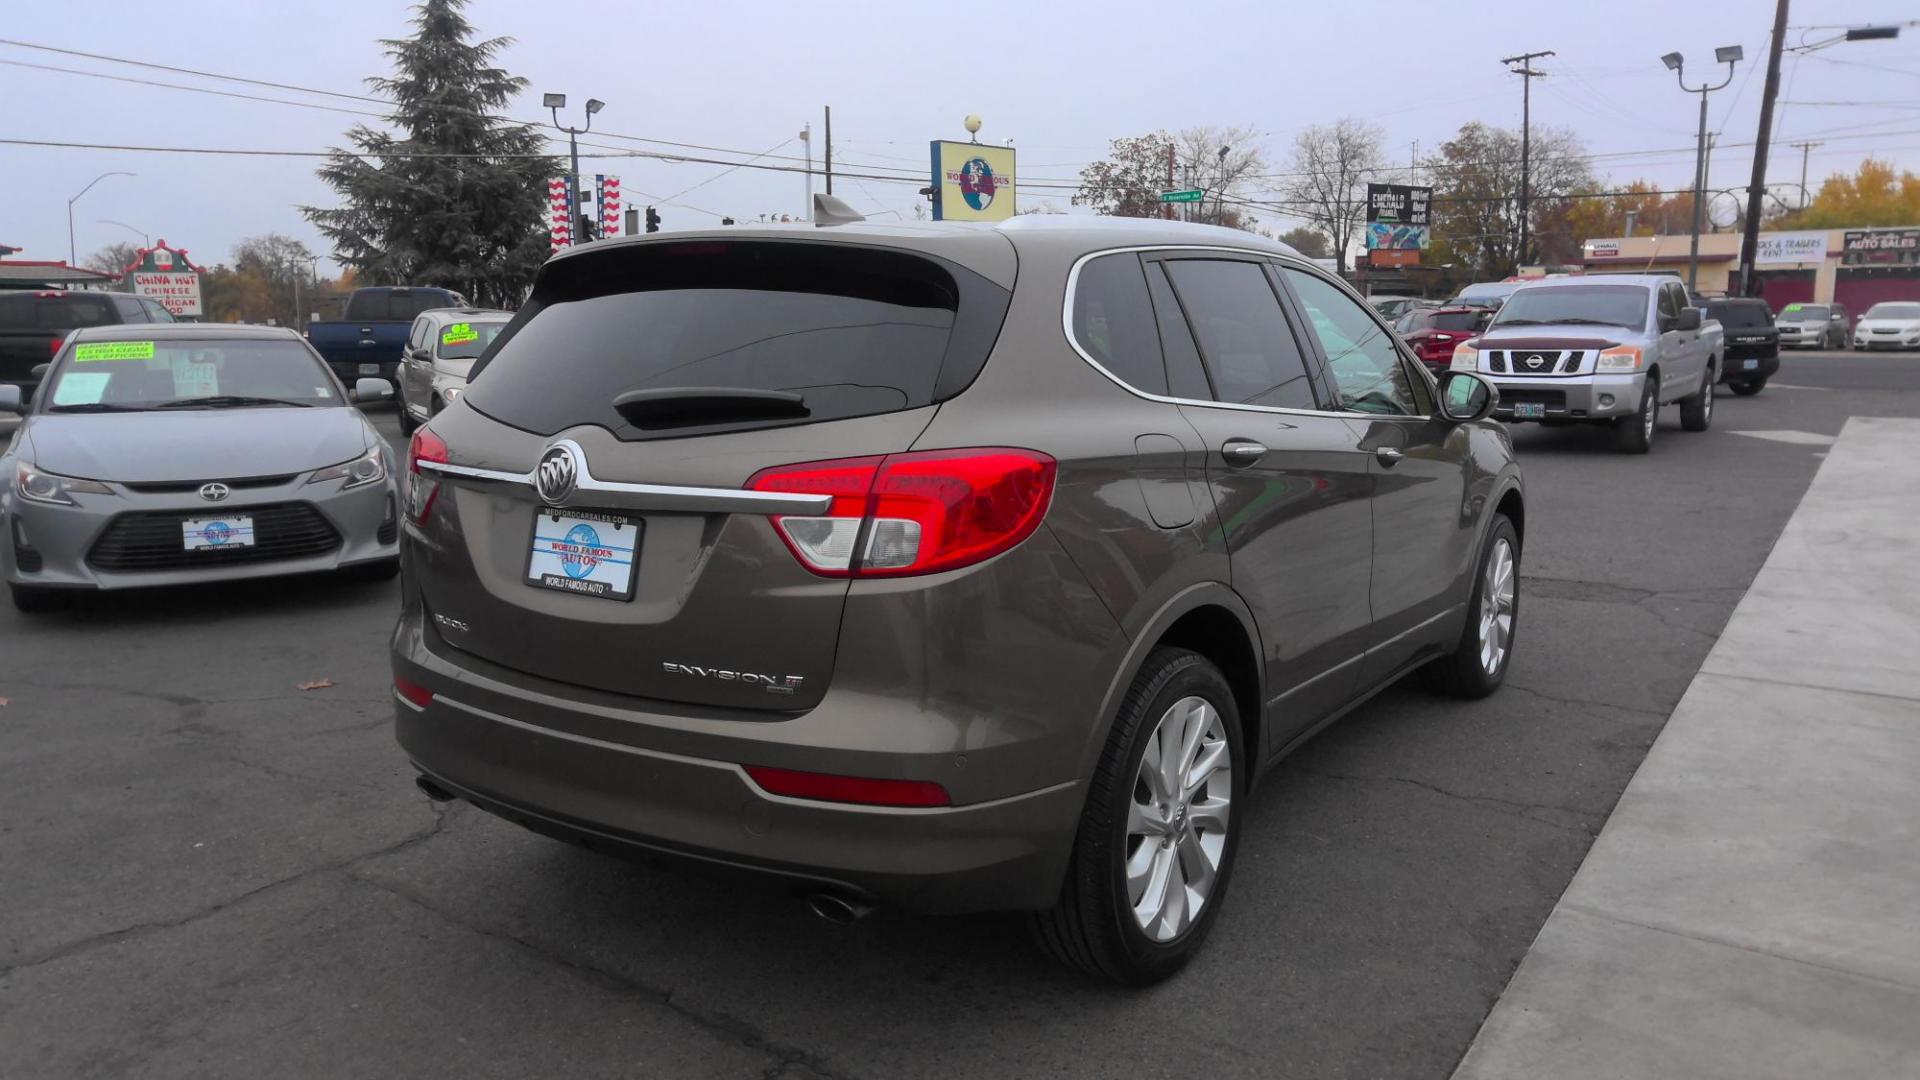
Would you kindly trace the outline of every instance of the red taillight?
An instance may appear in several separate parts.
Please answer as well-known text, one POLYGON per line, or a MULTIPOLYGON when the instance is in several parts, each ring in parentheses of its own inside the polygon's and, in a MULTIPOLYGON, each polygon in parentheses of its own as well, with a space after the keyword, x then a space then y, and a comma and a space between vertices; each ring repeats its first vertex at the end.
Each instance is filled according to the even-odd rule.
POLYGON ((399 676, 395 676, 393 682, 395 690, 403 699, 416 706, 423 708, 430 704, 434 696, 431 691, 399 676))
POLYGON ((776 530, 803 565, 818 575, 871 577, 927 574, 971 565, 1007 551, 1031 535, 1045 515, 1057 468, 1052 457, 1025 449, 987 448, 933 451, 806 463, 763 470, 749 481, 753 490, 833 495, 832 507, 822 516, 774 516, 776 530))
POLYGON ((950 796, 940 784, 925 781, 861 778, 757 766, 745 766, 745 771, 760 788, 772 794, 811 800, 868 805, 906 807, 934 807, 951 805, 950 796))
POLYGON ((434 505, 439 485, 436 475, 419 468, 419 462, 448 463, 450 459, 446 443, 426 427, 416 429, 410 441, 408 452, 408 517, 416 525, 424 523, 428 518, 434 505))
POLYGON ((64 342, 63 338, 55 337, 50 340, 50 356, 56 356, 62 349, 64 342))

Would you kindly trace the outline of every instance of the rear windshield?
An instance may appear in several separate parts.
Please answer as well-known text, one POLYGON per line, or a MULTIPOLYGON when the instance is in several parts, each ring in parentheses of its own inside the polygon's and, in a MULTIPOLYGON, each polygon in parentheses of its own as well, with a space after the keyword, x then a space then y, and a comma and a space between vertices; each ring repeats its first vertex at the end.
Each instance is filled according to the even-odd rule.
POLYGON ((1493 322, 1494 327, 1554 324, 1593 324, 1640 328, 1646 325, 1649 298, 1647 287, 1634 285, 1581 285, 1544 287, 1518 290, 1508 299, 1493 322))
POLYGON ((1726 328, 1749 328, 1771 326, 1774 322, 1765 303, 1746 303, 1734 304, 1709 302, 1705 306, 1708 316, 1719 321, 1726 328))
POLYGON ((1780 318, 1784 321, 1825 321, 1830 317, 1829 310, 1826 306, 1815 305, 1789 304, 1782 312, 1780 318))
POLYGON ((973 381, 996 337, 1008 300, 1005 290, 958 266, 906 253, 837 243, 692 241, 620 247, 559 260, 544 270, 530 302, 474 371, 468 404, 504 423, 547 436, 578 424, 597 424, 628 440, 823 421, 912 409, 949 397, 973 381), (800 394, 805 413, 783 417, 649 416, 633 424, 614 407, 614 399, 630 390, 766 389, 800 394))
POLYGON ((451 323, 441 328, 434 355, 443 359, 473 359, 479 357, 506 328, 509 322, 503 318, 489 321, 473 320, 451 323))
POLYGON ((46 297, 30 294, 0 295, 0 331, 66 330, 90 326, 118 324, 120 321, 106 296, 69 295, 46 297))
POLYGON ((173 339, 126 340, 74 343, 62 354, 52 374, 48 411, 119 411, 161 408, 235 408, 277 403, 305 405, 340 405, 328 371, 304 344, 295 340, 173 339))
POLYGON ((346 314, 347 321, 410 321, 424 311, 453 306, 455 302, 451 294, 437 289, 409 289, 405 290, 364 290, 355 292, 350 298, 346 314))
POLYGON ((1874 305, 1865 313, 1865 317, 1876 319, 1920 319, 1920 303, 1879 303, 1874 305))

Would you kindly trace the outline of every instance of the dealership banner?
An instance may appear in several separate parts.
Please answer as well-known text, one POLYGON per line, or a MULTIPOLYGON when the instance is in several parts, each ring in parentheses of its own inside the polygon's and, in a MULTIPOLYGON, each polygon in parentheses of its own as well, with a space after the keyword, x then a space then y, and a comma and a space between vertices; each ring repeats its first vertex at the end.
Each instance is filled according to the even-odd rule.
POLYGON ((933 220, 966 221, 1002 221, 1015 215, 1015 152, 1012 148, 934 140, 930 144, 932 167, 932 186, 936 193, 933 203, 933 220))
POLYGON ((186 249, 171 249, 163 238, 155 247, 139 249, 137 260, 127 267, 123 275, 132 292, 156 300, 176 318, 198 317, 203 314, 199 269, 189 262, 186 249))
POLYGON ((1846 266, 1920 266, 1920 228, 1849 230, 1845 232, 1841 263, 1846 266))
POLYGON ((1368 250, 1424 250, 1430 247, 1430 213, 1432 187, 1369 183, 1367 187, 1365 245, 1368 250))
POLYGON ((1759 235, 1754 265, 1813 263, 1824 262, 1828 252, 1828 232, 1824 230, 1810 231, 1763 233, 1759 235))

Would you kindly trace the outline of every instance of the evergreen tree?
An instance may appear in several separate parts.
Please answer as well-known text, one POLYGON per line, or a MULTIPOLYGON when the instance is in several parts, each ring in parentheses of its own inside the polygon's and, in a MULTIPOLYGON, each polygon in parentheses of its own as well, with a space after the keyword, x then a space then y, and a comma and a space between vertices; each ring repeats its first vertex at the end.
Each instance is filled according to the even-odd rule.
POLYGON ((472 26, 461 16, 466 0, 424 0, 415 9, 413 38, 383 40, 395 67, 392 78, 368 78, 369 86, 393 100, 392 134, 358 124, 346 134, 356 151, 335 150, 317 174, 341 196, 341 207, 300 209, 334 245, 334 258, 368 284, 436 285, 458 290, 479 304, 516 305, 548 253, 546 180, 563 172, 538 129, 497 116, 527 83, 491 63, 512 41, 503 37, 474 42, 472 26))

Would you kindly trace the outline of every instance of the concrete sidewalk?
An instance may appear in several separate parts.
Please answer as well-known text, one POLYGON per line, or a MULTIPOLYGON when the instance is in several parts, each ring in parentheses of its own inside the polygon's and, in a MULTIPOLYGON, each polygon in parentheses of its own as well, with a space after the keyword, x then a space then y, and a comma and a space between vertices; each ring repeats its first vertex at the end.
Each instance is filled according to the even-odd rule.
POLYGON ((1456 1080, 1675 1077, 1920 1077, 1920 420, 1850 419, 1776 545, 1454 1075, 1456 1080))

